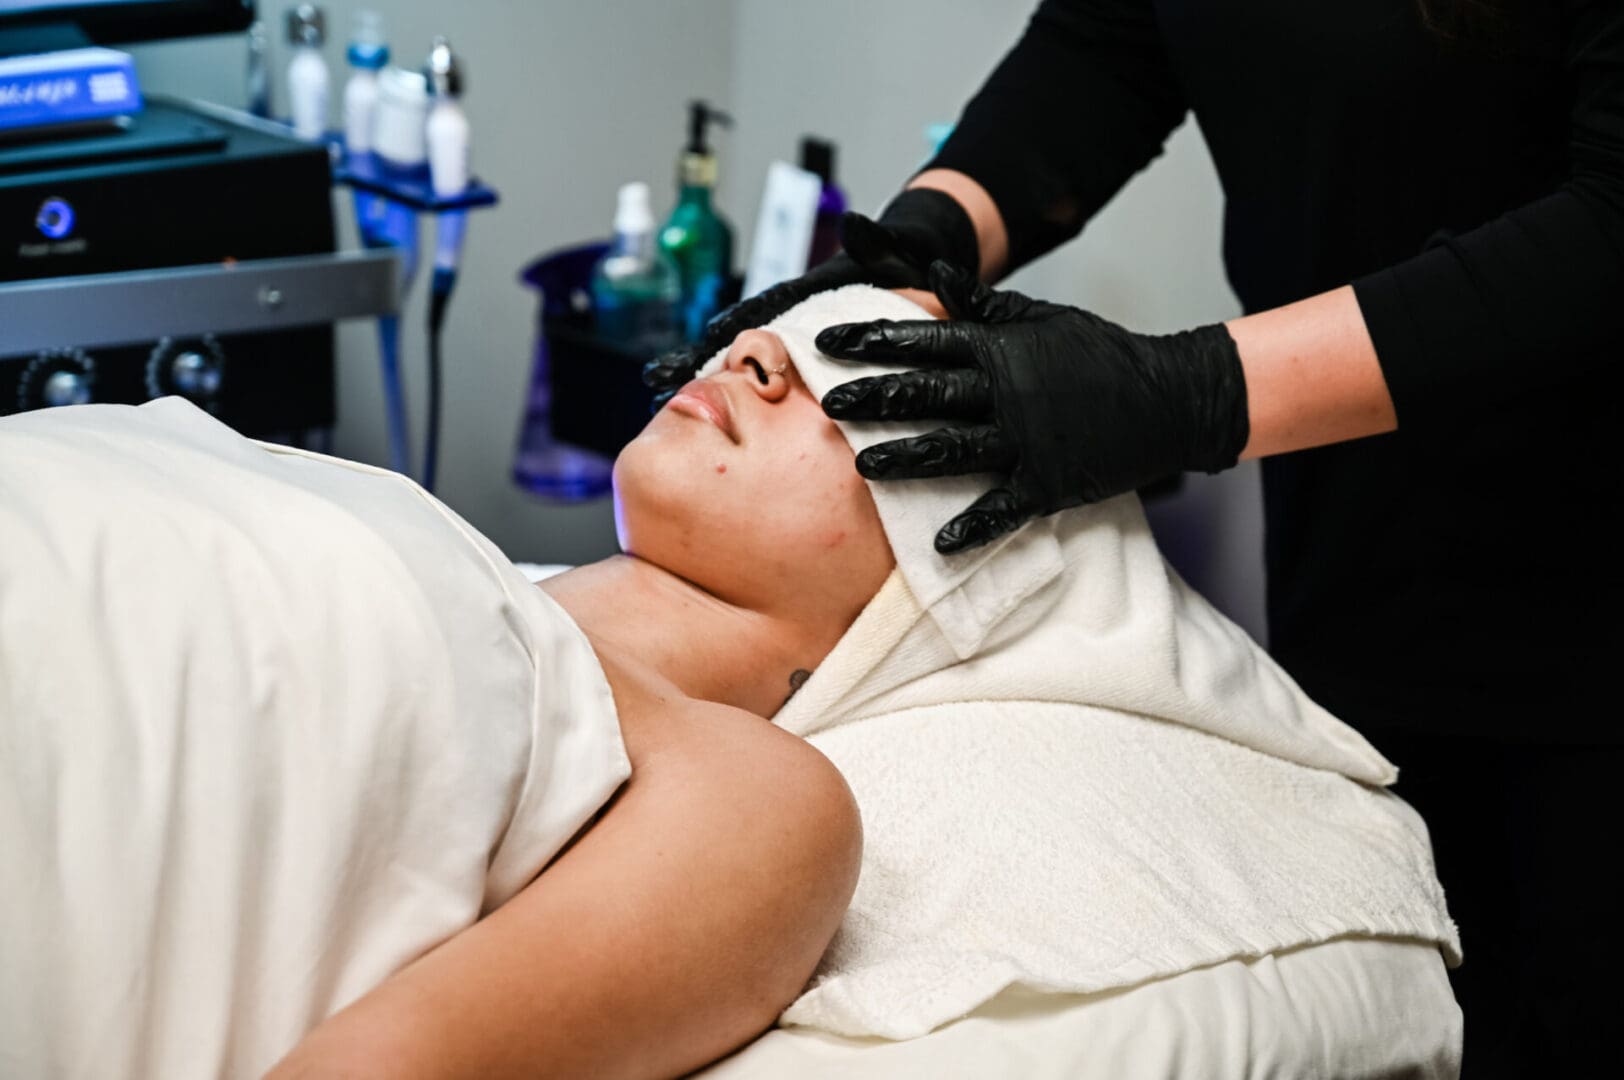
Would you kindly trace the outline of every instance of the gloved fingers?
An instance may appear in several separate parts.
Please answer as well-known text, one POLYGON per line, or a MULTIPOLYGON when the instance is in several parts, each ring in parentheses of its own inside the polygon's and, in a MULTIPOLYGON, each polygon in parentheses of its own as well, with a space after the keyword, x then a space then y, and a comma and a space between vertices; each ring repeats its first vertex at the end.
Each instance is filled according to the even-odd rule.
POLYGON ((973 273, 938 259, 931 265, 928 276, 929 286, 953 320, 986 323, 1012 322, 1033 315, 1040 303, 1021 293, 1011 290, 996 290, 985 284, 973 273))
POLYGON ((760 326, 800 303, 807 295, 800 279, 793 279, 772 286, 751 297, 739 301, 719 312, 707 322, 701 340, 701 346, 714 345, 718 348, 727 346, 740 331, 760 326))
POLYGON ((938 259, 931 265, 929 273, 929 286, 948 313, 953 320, 980 321, 979 306, 984 303, 992 291, 973 273, 938 259))
POLYGON ((691 379, 703 362, 695 348, 687 347, 667 352, 645 363, 642 369, 642 378, 645 385, 659 393, 670 393, 691 379))
POLYGON ((803 299, 817 293, 856 283, 874 283, 872 270, 846 252, 839 251, 829 258, 808 270, 798 281, 800 285, 799 296, 803 299))
POLYGON ((873 480, 917 479, 983 472, 1009 472, 1017 459, 1017 449, 1005 440, 999 429, 990 424, 959 428, 944 428, 918 436, 875 444, 859 452, 856 458, 857 469, 865 478, 873 480))
POLYGON ((800 277, 787 280, 771 286, 720 311, 707 322, 699 343, 692 347, 707 359, 721 349, 727 347, 740 332, 761 327, 816 293, 867 280, 867 271, 844 254, 839 253, 800 277))
POLYGON ((864 264, 895 255, 896 249, 894 238, 890 232, 868 217, 855 211, 846 211, 841 215, 839 227, 842 247, 856 262, 864 264))
POLYGON ((859 213, 848 211, 842 215, 840 228, 844 252, 866 271, 862 281, 884 288, 924 288, 926 279, 926 272, 921 260, 912 259, 891 230, 859 213))
POLYGON ((1008 488, 994 488, 984 494, 940 529, 935 537, 934 546, 938 553, 948 555, 971 550, 1013 531, 1037 515, 1008 488))
POLYGON ((853 380, 832 388, 821 400, 825 413, 835 419, 860 420, 895 420, 929 418, 961 420, 985 420, 991 416, 992 398, 990 379, 981 369, 968 368, 937 371, 913 371, 853 380))
POLYGON ((695 376, 700 368, 720 351, 728 347, 741 332, 763 326, 817 292, 867 280, 868 271, 844 254, 837 254, 799 278, 779 283, 749 298, 737 302, 714 315, 707 323, 698 341, 666 353, 643 365, 644 383, 660 393, 675 390, 695 376))
POLYGON ((833 358, 861 362, 926 367, 979 367, 975 350, 976 329, 972 326, 931 319, 898 321, 883 319, 864 323, 848 323, 827 327, 816 336, 815 343, 819 351, 833 358))

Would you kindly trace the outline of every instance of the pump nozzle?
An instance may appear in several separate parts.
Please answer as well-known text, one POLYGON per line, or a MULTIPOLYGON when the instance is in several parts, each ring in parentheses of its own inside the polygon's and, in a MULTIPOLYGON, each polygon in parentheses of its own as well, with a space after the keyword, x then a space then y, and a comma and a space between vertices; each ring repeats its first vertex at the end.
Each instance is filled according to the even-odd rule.
POLYGON ((432 94, 441 98, 455 98, 463 95, 464 73, 459 59, 453 52, 447 39, 441 35, 434 39, 424 72, 432 94))
POLYGON ((323 12, 313 4, 304 3, 288 10, 286 17, 288 41, 294 45, 306 45, 320 48, 325 43, 325 17, 323 12))
POLYGON ((689 130, 688 143, 685 149, 686 153, 707 155, 711 153, 707 142, 708 128, 711 123, 717 123, 724 127, 732 127, 733 120, 730 114, 712 106, 707 101, 695 99, 689 103, 689 130))
POLYGON ((345 53, 350 64, 359 69, 375 71, 382 69, 388 62, 390 54, 385 33, 383 16, 373 10, 362 10, 355 13, 351 37, 345 53))

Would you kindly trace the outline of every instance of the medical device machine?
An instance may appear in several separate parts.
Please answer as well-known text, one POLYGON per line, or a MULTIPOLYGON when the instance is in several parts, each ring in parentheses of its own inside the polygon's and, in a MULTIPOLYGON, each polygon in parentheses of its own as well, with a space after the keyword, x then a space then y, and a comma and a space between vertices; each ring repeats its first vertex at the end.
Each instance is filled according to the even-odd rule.
MULTIPOLYGON (((187 397, 246 434, 297 437, 330 428, 335 420, 333 320, 395 310, 398 264, 390 253, 342 254, 336 251, 328 151, 289 137, 286 129, 231 110, 159 99, 109 125, 91 129, 46 130, 0 141, 0 414, 90 401, 136 403, 171 393, 187 397)), ((36 54, 103 43, 244 28, 254 9, 240 0, 177 0, 95 4, 0 0, 0 54, 36 54)))
POLYGON ((255 7, 253 0, 0 0, 0 53, 48 52, 92 41, 105 44, 158 40, 245 30, 252 23, 255 7), (6 49, 5 36, 28 37, 33 42, 28 49, 6 49))

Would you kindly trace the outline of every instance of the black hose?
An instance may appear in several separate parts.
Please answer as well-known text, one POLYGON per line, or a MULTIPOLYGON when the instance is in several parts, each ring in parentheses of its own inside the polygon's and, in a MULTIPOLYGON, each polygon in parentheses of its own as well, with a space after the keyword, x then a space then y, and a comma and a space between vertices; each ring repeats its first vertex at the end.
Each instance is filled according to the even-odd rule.
POLYGON ((428 341, 428 364, 427 411, 423 466, 423 487, 431 493, 435 488, 442 406, 442 376, 441 333, 456 277, 454 272, 437 269, 434 275, 429 304, 427 333, 428 341))

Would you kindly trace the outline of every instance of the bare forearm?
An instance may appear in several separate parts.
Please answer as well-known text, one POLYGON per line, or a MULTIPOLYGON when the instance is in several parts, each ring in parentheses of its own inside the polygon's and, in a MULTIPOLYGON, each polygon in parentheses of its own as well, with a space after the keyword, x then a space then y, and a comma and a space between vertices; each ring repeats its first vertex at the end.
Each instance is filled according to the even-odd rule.
POLYGON ((1301 301, 1229 321, 1226 325, 1237 345, 1246 381, 1251 434, 1241 458, 1259 458, 1394 431, 1398 426, 1392 400, 1352 287, 1345 286, 1301 301))

